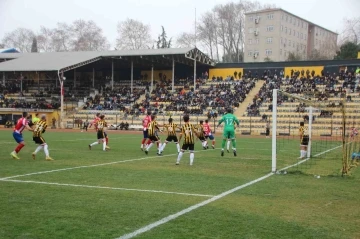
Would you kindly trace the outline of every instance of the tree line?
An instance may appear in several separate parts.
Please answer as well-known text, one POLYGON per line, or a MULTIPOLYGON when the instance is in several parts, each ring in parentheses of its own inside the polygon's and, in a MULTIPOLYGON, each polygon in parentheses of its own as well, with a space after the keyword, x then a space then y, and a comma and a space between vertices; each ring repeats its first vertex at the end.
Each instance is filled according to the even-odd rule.
MULTIPOLYGON (((256 1, 241 0, 237 2, 231 2, 224 4, 217 4, 209 11, 202 14, 196 24, 196 31, 183 32, 176 36, 169 38, 163 26, 157 39, 152 38, 150 25, 145 24, 140 21, 133 19, 127 19, 118 23, 117 28, 117 36, 115 45, 112 49, 119 50, 129 50, 159 48, 182 47, 196 47, 207 53, 209 57, 219 62, 242 62, 244 54, 245 36, 245 13, 270 8, 275 8, 276 6, 272 4, 267 4, 263 5, 256 1)), ((110 50, 111 46, 102 29, 92 20, 87 21, 80 19, 71 23, 59 22, 54 29, 41 26, 39 30, 35 32, 31 29, 19 28, 5 34, 1 42, 0 47, 14 47, 23 52, 94 51, 110 50)), ((288 61, 304 60, 347 59, 356 58, 357 52, 360 51, 360 17, 357 18, 344 20, 344 29, 339 38, 338 44, 325 43, 320 50, 315 50, 308 55, 307 59, 303 59, 300 52, 295 51, 288 54, 288 61), (336 56, 331 54, 336 51, 336 56)), ((264 61, 271 61, 270 57, 264 61)))

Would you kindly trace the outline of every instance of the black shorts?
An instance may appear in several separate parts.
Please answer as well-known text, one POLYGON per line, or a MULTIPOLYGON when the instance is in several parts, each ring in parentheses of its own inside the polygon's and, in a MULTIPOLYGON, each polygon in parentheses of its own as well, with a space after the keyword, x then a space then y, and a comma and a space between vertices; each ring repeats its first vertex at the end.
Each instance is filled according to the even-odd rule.
POLYGON ((152 141, 156 142, 160 140, 158 136, 154 135, 150 136, 147 138, 150 139, 152 141))
POLYGON ((200 136, 199 139, 199 140, 204 141, 206 140, 204 136, 200 136))
POLYGON ((45 143, 45 142, 44 138, 40 137, 33 137, 33 142, 34 140, 35 144, 40 144, 40 145, 45 143))
POLYGON ((99 131, 97 133, 97 139, 104 139, 106 136, 105 132, 99 131))
POLYGON ((270 134, 270 130, 268 129, 266 129, 266 136, 269 136, 270 134))
POLYGON ((304 135, 302 138, 301 143, 301 145, 307 146, 309 142, 309 136, 308 135, 304 135))
POLYGON ((182 146, 182 150, 185 150, 183 151, 188 150, 193 151, 194 149, 194 144, 183 144, 182 146))
POLYGON ((172 141, 176 143, 178 142, 178 140, 177 136, 168 136, 166 139, 167 142, 172 142, 172 141))

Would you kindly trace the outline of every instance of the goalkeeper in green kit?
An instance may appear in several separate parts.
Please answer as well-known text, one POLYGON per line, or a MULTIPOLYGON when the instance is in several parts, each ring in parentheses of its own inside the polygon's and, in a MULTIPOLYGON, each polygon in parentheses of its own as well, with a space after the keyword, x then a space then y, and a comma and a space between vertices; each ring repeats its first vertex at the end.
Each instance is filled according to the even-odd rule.
POLYGON ((236 123, 238 127, 239 125, 239 120, 232 114, 232 110, 230 109, 227 110, 227 114, 225 114, 219 122, 217 127, 219 127, 223 121, 225 124, 223 132, 223 139, 222 143, 221 156, 224 156, 224 149, 227 139, 231 139, 232 143, 233 151, 235 157, 236 155, 236 145, 235 132, 234 123, 236 123))

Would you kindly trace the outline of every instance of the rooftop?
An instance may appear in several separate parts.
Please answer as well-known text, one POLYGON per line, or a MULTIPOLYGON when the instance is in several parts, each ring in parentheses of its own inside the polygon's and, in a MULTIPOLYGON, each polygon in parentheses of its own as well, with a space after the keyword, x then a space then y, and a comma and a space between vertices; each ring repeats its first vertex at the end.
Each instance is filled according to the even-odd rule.
POLYGON ((298 18, 310 24, 318 27, 335 34, 338 35, 340 35, 339 34, 335 32, 318 25, 307 20, 294 14, 287 11, 281 8, 267 8, 269 9, 265 9, 257 11, 249 12, 245 13, 245 15, 260 13, 272 12, 277 11, 281 11, 298 18))
POLYGON ((196 48, 170 48, 166 49, 155 49, 133 50, 111 51, 93 51, 71 52, 57 52, 35 53, 16 53, 0 54, 0 59, 14 59, 0 63, 0 72, 13 71, 20 71, 24 72, 37 71, 54 71, 65 72, 90 63, 98 61, 105 58, 109 58, 128 61, 142 61, 145 63, 157 63, 167 64, 171 63, 173 59, 179 63, 191 65, 194 61, 196 56, 196 61, 202 64, 213 66, 215 62, 196 48))

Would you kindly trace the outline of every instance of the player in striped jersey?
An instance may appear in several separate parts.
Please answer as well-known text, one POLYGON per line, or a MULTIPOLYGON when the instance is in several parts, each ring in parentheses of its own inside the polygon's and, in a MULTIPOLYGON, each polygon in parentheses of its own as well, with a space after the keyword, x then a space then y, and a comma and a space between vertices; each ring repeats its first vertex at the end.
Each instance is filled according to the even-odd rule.
POLYGON ((195 125, 190 124, 189 121, 189 115, 184 115, 183 119, 185 123, 181 128, 181 132, 179 138, 179 143, 184 135, 184 140, 180 153, 179 153, 177 158, 176 165, 179 165, 181 159, 185 150, 189 150, 190 152, 190 165, 193 165, 194 157, 194 151, 195 137, 199 137, 199 135, 194 126, 195 125))
POLYGON ((168 143, 173 141, 176 145, 178 153, 180 152, 180 145, 179 147, 178 139, 176 133, 176 128, 178 128, 177 124, 174 124, 172 118, 169 118, 168 121, 169 123, 164 125, 163 127, 166 128, 168 135, 165 141, 162 145, 162 147, 160 151, 161 155, 165 148, 168 143))
POLYGON ((48 161, 53 161, 53 160, 49 155, 48 145, 47 144, 42 136, 43 133, 45 133, 47 127, 46 116, 47 115, 43 115, 39 118, 41 119, 35 123, 34 131, 33 132, 33 141, 37 144, 39 145, 36 149, 32 154, 32 157, 35 161, 36 155, 41 149, 43 149, 46 156, 45 160, 46 159, 48 161))
POLYGON ((307 149, 309 140, 309 136, 308 127, 304 125, 304 122, 300 122, 299 132, 300 140, 300 155, 299 159, 302 159, 306 157, 307 153, 307 149))
MULTIPOLYGON (((100 118, 101 114, 100 113, 96 113, 94 120, 90 123, 89 128, 93 125, 94 125, 95 130, 98 131, 97 124, 99 120, 100 122, 100 118)), ((109 145, 108 147, 109 139, 107 133, 105 131, 103 132, 105 139, 106 145, 106 149, 110 149, 109 145)))
POLYGON ((105 151, 109 149, 106 144, 106 140, 105 129, 107 126, 107 124, 105 120, 105 116, 103 115, 99 116, 100 120, 96 122, 97 136, 98 141, 95 142, 89 145, 89 149, 91 150, 93 145, 102 144, 103 146, 103 151, 105 151))
POLYGON ((148 137, 150 141, 151 139, 150 145, 149 143, 145 150, 145 154, 148 154, 149 149, 152 147, 155 142, 159 145, 158 148, 158 155, 161 155, 161 147, 162 147, 160 139, 157 135, 157 132, 155 131, 160 130, 158 131, 162 132, 159 127, 161 127, 162 126, 158 124, 156 120, 156 116, 154 115, 151 116, 151 121, 148 125, 147 130, 148 128, 148 137))

